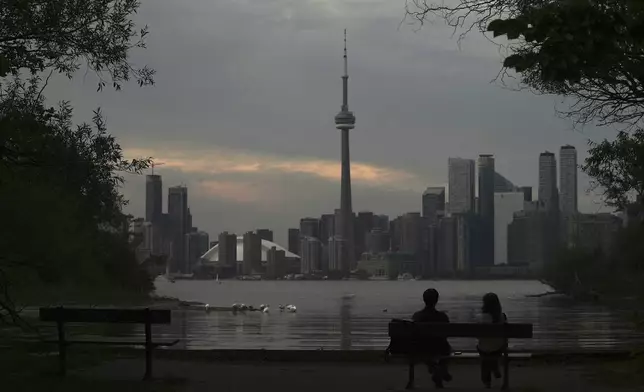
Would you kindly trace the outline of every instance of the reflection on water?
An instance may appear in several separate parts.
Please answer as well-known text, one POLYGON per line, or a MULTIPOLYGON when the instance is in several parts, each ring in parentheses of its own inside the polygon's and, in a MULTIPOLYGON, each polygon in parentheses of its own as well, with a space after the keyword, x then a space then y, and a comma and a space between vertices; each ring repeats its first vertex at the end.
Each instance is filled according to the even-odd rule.
POLYGON ((352 341, 351 334, 351 307, 352 299, 346 298, 342 298, 340 308, 340 322, 341 330, 340 349, 345 350, 350 350, 352 341))
MULTIPOLYGON (((526 341, 516 340, 511 342, 512 347, 535 350, 614 349, 631 348, 635 341, 644 342, 644 336, 634 334, 630 324, 622 316, 603 307, 576 303, 566 298, 551 296, 530 299, 526 295, 543 293, 550 289, 537 281, 445 281, 369 282, 343 281, 339 282, 265 281, 252 282, 227 281, 219 285, 211 281, 178 281, 173 284, 166 282, 157 282, 157 294, 207 303, 213 306, 228 306, 233 303, 260 304, 271 304, 271 313, 252 312, 240 313, 191 310, 173 311, 173 323, 169 326, 154 326, 154 332, 183 341, 175 349, 249 348, 280 349, 383 349, 388 345, 387 324, 391 318, 407 318, 422 306, 421 293, 430 286, 440 291, 439 309, 447 311, 452 322, 472 322, 479 309, 482 296, 489 291, 497 292, 510 322, 534 323, 534 339, 526 341), (297 313, 280 312, 277 304, 293 304, 297 306, 297 313)), ((143 328, 109 324, 99 333, 116 336, 143 336, 143 328)), ((472 339, 450 339, 455 349, 472 349, 475 343, 472 339)))

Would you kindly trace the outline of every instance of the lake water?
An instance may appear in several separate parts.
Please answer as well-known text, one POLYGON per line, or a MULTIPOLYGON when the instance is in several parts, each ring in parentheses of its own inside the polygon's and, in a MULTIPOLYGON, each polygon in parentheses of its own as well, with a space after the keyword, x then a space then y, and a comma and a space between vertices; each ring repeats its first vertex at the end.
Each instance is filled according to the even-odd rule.
MULTIPOLYGON (((286 349, 383 349, 388 345, 387 324, 391 318, 407 318, 422 306, 421 295, 426 288, 433 287, 440 292, 439 308, 447 312, 453 322, 472 322, 480 308, 482 295, 491 291, 498 294, 510 322, 534 323, 534 336, 532 340, 511 342, 512 347, 535 350, 609 350, 631 348, 634 342, 644 342, 643 335, 635 335, 625 316, 595 305, 577 303, 558 296, 531 298, 525 296, 550 291, 550 288, 536 281, 242 281, 230 280, 217 284, 213 281, 177 281, 173 283, 157 280, 157 294, 207 303, 213 306, 229 306, 234 303, 244 303, 257 307, 261 304, 271 305, 270 313, 250 312, 242 313, 183 310, 173 312, 173 324, 168 327, 155 327, 157 332, 169 337, 183 339, 176 348, 203 349, 221 348, 286 349), (278 311, 278 304, 293 304, 297 306, 297 314, 278 311), (342 299, 348 295, 353 295, 351 299, 342 299)), ((451 342, 456 349, 474 348, 472 339, 455 339, 451 342)))

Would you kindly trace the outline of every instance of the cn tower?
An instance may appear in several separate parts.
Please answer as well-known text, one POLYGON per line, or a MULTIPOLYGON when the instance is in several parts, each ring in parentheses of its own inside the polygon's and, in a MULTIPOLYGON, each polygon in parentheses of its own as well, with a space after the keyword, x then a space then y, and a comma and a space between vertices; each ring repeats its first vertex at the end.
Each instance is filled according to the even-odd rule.
POLYGON ((344 277, 349 277, 354 259, 353 226, 350 156, 349 135, 349 131, 355 127, 355 117, 353 112, 349 111, 348 100, 348 65, 346 41, 346 28, 344 31, 344 75, 342 76, 343 88, 343 101, 340 111, 335 117, 336 128, 341 131, 341 190, 340 225, 338 225, 339 232, 337 234, 340 240, 339 259, 339 264, 344 277))

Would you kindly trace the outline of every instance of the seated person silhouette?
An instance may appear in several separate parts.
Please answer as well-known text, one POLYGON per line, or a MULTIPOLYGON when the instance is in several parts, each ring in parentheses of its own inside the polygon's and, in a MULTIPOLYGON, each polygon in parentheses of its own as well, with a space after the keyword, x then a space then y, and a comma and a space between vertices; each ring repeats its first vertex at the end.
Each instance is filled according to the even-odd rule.
MULTIPOLYGON (((429 371, 432 375, 432 380, 435 384, 437 388, 442 388, 444 381, 449 382, 452 378, 448 371, 448 362, 447 358, 451 352, 451 347, 446 338, 438 337, 425 339, 422 349, 424 357, 425 356, 429 371)), ((450 323, 449 318, 445 313, 437 310, 436 306, 439 296, 437 290, 429 288, 423 294, 423 300, 425 304, 425 308, 415 313, 412 317, 413 322, 444 323, 450 323)))
MULTIPOLYGON (((506 338, 479 338, 477 347, 481 360, 481 378, 485 387, 490 390, 492 381, 492 375, 498 379, 502 377, 499 367, 499 360, 507 348, 508 343, 506 338)), ((481 314, 479 317, 479 323, 487 323, 502 324, 507 322, 507 316, 503 313, 501 304, 498 296, 494 293, 488 293, 483 298, 483 304, 481 314)))

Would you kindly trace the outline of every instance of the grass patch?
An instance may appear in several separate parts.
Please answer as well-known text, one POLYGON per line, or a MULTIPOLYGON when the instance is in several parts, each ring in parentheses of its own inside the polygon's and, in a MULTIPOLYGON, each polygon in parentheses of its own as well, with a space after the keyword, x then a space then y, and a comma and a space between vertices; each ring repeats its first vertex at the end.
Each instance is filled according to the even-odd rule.
POLYGON ((2 380, 3 390, 12 391, 90 392, 124 392, 128 391, 155 392, 163 392, 176 391, 177 387, 183 384, 184 380, 155 380, 147 382, 137 380, 127 381, 103 380, 98 381, 82 377, 82 370, 94 367, 106 362, 122 358, 133 358, 140 357, 144 354, 133 350, 114 349, 99 347, 92 347, 72 346, 68 352, 67 362, 69 375, 65 377, 61 377, 57 374, 59 362, 55 345, 35 344, 14 344, 8 345, 0 340, 0 369, 2 369, 2 380))
POLYGON ((588 369, 588 375, 591 380, 600 384, 616 388, 634 388, 638 390, 644 390, 644 357, 640 356, 630 360, 624 361, 605 362, 588 369))
MULTIPOLYGON (((177 384, 169 383, 165 380, 148 382, 138 381, 119 381, 101 380, 99 383, 94 380, 86 379, 75 377, 68 377, 64 379, 52 377, 41 377, 41 378, 30 380, 16 384, 9 382, 7 391, 23 391, 70 392, 153 392, 171 392, 177 390, 177 384)), ((3 380, 4 386, 8 386, 3 380)))

